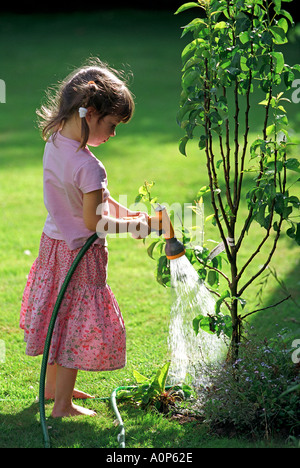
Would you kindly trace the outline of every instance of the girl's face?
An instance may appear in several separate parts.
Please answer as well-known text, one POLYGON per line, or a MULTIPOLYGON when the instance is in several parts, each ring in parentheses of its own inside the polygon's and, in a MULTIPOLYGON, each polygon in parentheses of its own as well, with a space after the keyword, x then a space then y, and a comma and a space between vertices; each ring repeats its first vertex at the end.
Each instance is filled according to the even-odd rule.
POLYGON ((99 117, 94 108, 88 110, 86 117, 87 122, 89 127, 89 138, 87 144, 91 146, 96 147, 108 141, 110 137, 114 137, 116 134, 116 128, 120 121, 119 117, 115 115, 108 115, 100 120, 99 117))

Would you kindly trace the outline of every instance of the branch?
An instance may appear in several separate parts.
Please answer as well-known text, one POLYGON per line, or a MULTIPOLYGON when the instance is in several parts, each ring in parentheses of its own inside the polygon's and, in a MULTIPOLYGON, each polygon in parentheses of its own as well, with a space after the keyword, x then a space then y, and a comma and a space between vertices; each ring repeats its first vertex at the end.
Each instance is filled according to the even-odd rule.
POLYGON ((214 155, 212 141, 212 137, 210 127, 209 128, 209 145, 210 161, 213 178, 214 187, 216 190, 218 200, 222 215, 226 225, 228 231, 230 231, 230 226, 228 218, 226 213, 224 207, 221 195, 220 196, 220 191, 218 181, 218 177, 216 171, 214 160, 214 155))
POLYGON ((196 255, 197 260, 203 265, 207 268, 211 270, 215 271, 225 278, 229 285, 231 284, 229 278, 220 270, 214 267, 208 265, 204 263, 202 259, 201 259, 196 255))
MULTIPOLYGON (((247 217, 243 227, 239 238, 236 244, 236 252, 238 252, 246 232, 250 226, 251 220, 253 213, 253 207, 251 207, 249 211, 248 217, 247 217)), ((267 140, 267 136, 266 131, 268 125, 269 113, 271 104, 272 94, 272 86, 271 84, 269 91, 269 96, 267 104, 265 107, 266 110, 263 131, 263 136, 264 140, 267 140)), ((258 177, 256 184, 257 189, 260 185, 261 179, 261 177, 263 174, 263 161, 264 155, 262 155, 260 161, 260 177, 258 177)), ((273 68, 273 61, 271 58, 271 65, 270 63, 271 71, 273 68)), ((254 202, 255 203, 256 201, 256 197, 255 195, 254 202)))
MULTIPOLYGON (((246 105, 245 118, 245 124, 244 145, 241 160, 240 178, 239 180, 237 192, 237 201, 236 210, 238 210, 239 205, 241 196, 241 192, 244 173, 245 159, 245 158, 248 145, 248 141, 249 129, 250 129, 249 124, 250 102, 250 95, 252 83, 252 72, 250 69, 249 76, 249 85, 247 90, 246 99, 247 107, 246 105)), ((252 48, 253 50, 253 46, 252 44, 252 48)))
POLYGON ((262 247, 265 243, 269 237, 273 221, 274 211, 274 207, 275 201, 273 201, 270 213, 270 218, 269 223, 265 237, 263 239, 258 246, 254 252, 246 262, 242 268, 241 269, 237 277, 237 280, 239 280, 244 272, 248 266, 260 251, 262 247))
MULTIPOLYGON (((207 290, 212 294, 214 294, 219 297, 221 297, 221 294, 216 291, 209 288, 208 289, 206 285, 207 290)), ((230 312, 231 312, 231 308, 227 301, 224 300, 223 302, 227 307, 230 312)))
POLYGON ((256 274, 252 276, 248 282, 242 287, 238 293, 238 296, 241 296, 245 289, 264 271, 269 264, 276 249, 278 240, 280 236, 282 221, 283 223, 283 218, 281 215, 276 236, 274 240, 273 246, 271 250, 267 260, 265 263, 256 274))
POLYGON ((235 149, 234 158, 235 162, 234 183, 234 206, 235 210, 234 213, 235 215, 237 211, 238 201, 237 203, 238 195, 238 190, 239 168, 238 160, 239 152, 239 112, 238 87, 238 81, 236 81, 235 90, 234 89, 235 103, 235 109, 236 109, 234 117, 235 123, 235 149))
MULTIPOLYGON (((219 135, 220 150, 223 162, 224 174, 225 181, 226 187, 226 195, 228 204, 233 214, 234 211, 233 202, 232 203, 230 184, 230 156, 229 133, 229 124, 228 117, 225 122, 226 134, 226 156, 225 154, 223 146, 223 140, 222 135, 219 135)), ((226 98, 226 89, 227 88, 223 87, 223 97, 226 98)))
POLYGON ((219 212, 218 206, 217 206, 215 198, 214 185, 212 170, 211 168, 212 162, 210 154, 209 140, 211 139, 211 133, 209 129, 209 119, 206 114, 205 121, 206 143, 206 149, 207 167, 209 179, 209 183, 211 195, 211 201, 213 208, 217 225, 221 236, 221 238, 224 243, 225 248, 228 260, 231 264, 232 260, 232 256, 229 249, 224 232, 223 227, 220 221, 218 212, 219 212))
POLYGON ((251 223, 251 219, 253 214, 253 207, 251 207, 249 211, 248 217, 247 217, 243 227, 239 238, 236 244, 236 252, 238 252, 246 232, 248 229, 251 223))
POLYGON ((277 306, 291 298, 291 295, 288 296, 282 300, 273 305, 259 309, 253 311, 249 313, 248 313, 242 317, 240 317, 240 320, 242 320, 249 316, 253 314, 264 310, 269 310, 267 309, 273 308, 277 306))
MULTIPOLYGON (((209 184, 211 195, 211 200, 215 216, 216 221, 222 240, 224 244, 228 260, 231 264, 232 260, 232 256, 229 249, 223 227, 220 221, 218 213, 219 210, 215 198, 215 192, 214 192, 216 181, 215 177, 214 158, 212 146, 211 123, 208 115, 210 108, 210 98, 209 83, 208 62, 206 58, 205 61, 206 75, 204 104, 205 110, 205 126, 204 124, 206 140, 205 146, 205 150, 207 162, 207 168, 209 179, 209 184)), ((225 216, 223 215, 225 221, 228 228, 228 220, 225 213, 222 203, 221 197, 219 196, 219 200, 221 209, 225 216)))
MULTIPOLYGON (((229 119, 227 118, 225 123, 226 131, 226 150, 227 148, 226 156, 227 164, 228 180, 228 184, 230 184, 230 156, 231 151, 230 144, 230 134, 229 123, 229 119)), ((223 94, 225 98, 226 96, 226 89, 227 88, 223 87, 223 94)), ((233 208, 232 199, 230 205, 231 209, 233 208)), ((229 186, 229 191, 230 189, 230 185, 229 186)))

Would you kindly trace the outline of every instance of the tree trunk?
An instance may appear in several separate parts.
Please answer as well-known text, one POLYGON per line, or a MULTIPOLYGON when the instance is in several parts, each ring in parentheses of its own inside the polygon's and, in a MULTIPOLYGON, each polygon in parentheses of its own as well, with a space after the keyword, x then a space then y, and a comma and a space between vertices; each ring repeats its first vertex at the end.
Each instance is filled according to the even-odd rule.
POLYGON ((231 278, 232 276, 231 287, 230 285, 232 301, 231 306, 232 332, 231 340, 227 357, 227 361, 231 362, 231 363, 235 362, 238 358, 239 349, 239 345, 241 337, 240 322, 238 314, 238 308, 239 302, 237 298, 238 293, 237 264, 237 257, 235 249, 235 245, 232 249, 231 278))

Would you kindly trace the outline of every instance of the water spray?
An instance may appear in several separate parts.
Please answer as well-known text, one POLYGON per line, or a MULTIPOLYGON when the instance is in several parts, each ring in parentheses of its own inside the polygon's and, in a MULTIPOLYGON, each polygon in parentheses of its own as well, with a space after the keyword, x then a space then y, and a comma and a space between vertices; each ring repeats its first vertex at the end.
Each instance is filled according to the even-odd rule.
POLYGON ((182 257, 185 253, 185 247, 175 236, 174 230, 169 216, 166 209, 164 205, 159 205, 155 210, 155 216, 150 217, 149 222, 150 227, 152 231, 157 231, 165 237, 166 243, 165 251, 166 255, 169 260, 173 260, 182 257))

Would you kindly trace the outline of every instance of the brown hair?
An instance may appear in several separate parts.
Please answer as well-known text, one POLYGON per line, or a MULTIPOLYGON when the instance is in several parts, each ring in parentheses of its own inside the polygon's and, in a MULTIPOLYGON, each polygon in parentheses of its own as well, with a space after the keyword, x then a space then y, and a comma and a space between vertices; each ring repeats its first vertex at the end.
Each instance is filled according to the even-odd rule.
MULTIPOLYGON (((82 67, 76 70, 61 82, 55 95, 51 96, 48 92, 48 101, 47 105, 43 105, 37 112, 39 119, 39 126, 42 131, 42 136, 46 141, 52 134, 54 138, 65 122, 77 112, 80 107, 94 107, 99 114, 99 118, 103 118, 108 115, 112 114, 120 117, 121 122, 126 123, 131 119, 134 111, 134 102, 133 97, 126 84, 121 78, 121 73, 110 68, 98 59, 90 59, 88 65, 82 67)), ((81 118, 81 139, 80 148, 84 148, 89 138, 89 128, 85 118, 81 118)))

